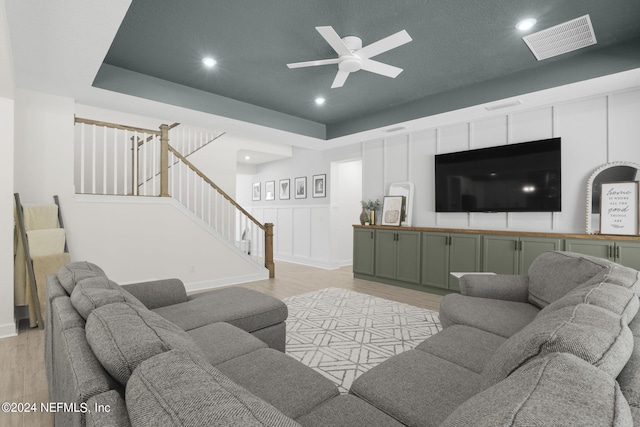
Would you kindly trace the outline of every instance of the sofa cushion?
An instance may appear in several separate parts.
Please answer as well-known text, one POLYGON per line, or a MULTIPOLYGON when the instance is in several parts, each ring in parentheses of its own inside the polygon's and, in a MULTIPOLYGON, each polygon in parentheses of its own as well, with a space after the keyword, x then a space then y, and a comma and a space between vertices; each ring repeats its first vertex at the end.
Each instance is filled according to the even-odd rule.
POLYGON ((262 348, 268 348, 267 344, 255 337, 249 333, 227 323, 221 322, 216 323, 187 331, 188 336, 202 349, 206 359, 211 365, 215 366, 226 361, 262 348))
POLYGON ((461 404, 479 391, 480 375, 460 366, 425 352, 416 350, 410 350, 392 357, 364 373, 353 382, 350 393, 381 410, 407 426, 420 426, 424 427, 439 426, 450 413, 461 404))
POLYGON ((617 381, 624 396, 630 406, 635 424, 636 425, 640 426, 640 339, 636 338, 634 345, 634 350, 631 357, 617 378, 617 381))
POLYGON ((119 302, 127 302, 142 308, 145 307, 138 299, 104 276, 98 276, 87 278, 80 281, 75 286, 71 295, 71 301, 74 307, 85 320, 94 309, 104 305, 119 302))
POLYGON ((77 282, 86 278, 100 276, 106 277, 105 273, 101 268, 94 264, 86 261, 79 261, 70 263, 62 267, 58 271, 57 276, 59 281, 69 296, 71 295, 77 282))
POLYGON ((246 331, 250 332, 280 323, 286 320, 288 314, 287 307, 282 301, 268 295, 248 289, 239 287, 231 287, 195 294, 189 297, 189 301, 182 303, 154 309, 154 311, 177 325, 186 331, 217 322, 226 322, 246 331))
POLYGON ((185 349, 200 354, 201 350, 180 328, 158 315, 148 310, 129 303, 114 303, 97 308, 88 316, 85 329, 88 343, 105 369, 117 380, 122 384, 126 384, 131 374, 141 362, 155 355, 177 348, 185 349))
POLYGON ((142 427, 171 426, 209 427, 214 425, 227 426, 264 426, 283 427, 300 425, 276 409, 236 384, 198 355, 183 350, 172 350, 142 362, 133 374, 126 388, 126 402, 132 426, 142 427))
POLYGON ((541 308, 564 296, 571 290, 592 280, 596 282, 602 281, 609 270, 606 266, 592 261, 578 254, 554 251, 555 252, 546 252, 538 256, 531 265, 528 271, 529 277, 529 302, 541 308))
POLYGON ((615 426, 633 426, 629 408, 615 380, 605 373, 595 368, 588 363, 568 353, 552 353, 545 357, 537 359, 518 370, 510 377, 473 397, 458 407, 443 423, 441 427, 469 427, 568 426, 594 427, 615 426))
POLYGON ((507 338, 519 331, 535 319, 540 309, 528 303, 465 296, 458 294, 447 294, 440 303, 439 317, 444 329, 456 324, 469 326, 489 332, 507 338))
POLYGON ((295 419, 309 412, 314 408, 339 394, 337 386, 322 375, 289 356, 275 350, 268 348, 258 350, 233 359, 216 366, 221 372, 243 388, 269 403, 288 416, 295 419))
POLYGON ((566 295, 543 308, 539 314, 541 316, 561 308, 573 306, 582 303, 593 305, 606 309, 620 316, 624 316, 629 323, 636 315, 640 306, 640 301, 633 291, 623 287, 603 281, 598 283, 587 286, 580 286, 572 290, 566 295))
POLYGON ((344 426, 353 427, 403 427, 404 425, 385 413, 353 395, 341 395, 324 403, 309 413, 296 420, 305 427, 340 427, 344 426))
POLYGON ((109 426, 130 427, 130 423, 125 402, 120 393, 114 390, 113 390, 94 396, 87 401, 88 410, 86 414, 86 418, 85 423, 86 427, 105 427, 109 426))
POLYGON ((528 326, 505 342, 488 362, 482 374, 482 388, 486 389, 507 377, 523 365, 535 358, 554 352, 565 352, 573 354, 599 368, 614 378, 619 374, 631 355, 633 348, 633 336, 625 320, 618 316, 602 308, 585 304, 580 304, 574 307, 566 307, 537 318, 528 326))
POLYGON ((492 357, 495 352, 506 340, 506 338, 484 331, 471 327, 460 325, 453 325, 428 338, 415 348, 417 350, 424 351, 438 357, 456 364, 479 374, 483 371, 486 363, 492 357))

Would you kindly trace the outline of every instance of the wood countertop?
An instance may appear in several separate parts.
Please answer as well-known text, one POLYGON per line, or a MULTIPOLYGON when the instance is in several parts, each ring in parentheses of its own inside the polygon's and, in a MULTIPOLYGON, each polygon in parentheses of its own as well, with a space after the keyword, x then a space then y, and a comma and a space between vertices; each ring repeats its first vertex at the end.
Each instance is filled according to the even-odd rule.
POLYGON ((392 230, 437 232, 450 233, 481 234, 520 236, 545 237, 571 239, 585 239, 608 240, 631 241, 640 241, 640 236, 634 235, 610 235, 575 233, 534 232, 526 231, 498 230, 466 229, 446 228, 389 226, 370 226, 354 224, 353 228, 392 230))

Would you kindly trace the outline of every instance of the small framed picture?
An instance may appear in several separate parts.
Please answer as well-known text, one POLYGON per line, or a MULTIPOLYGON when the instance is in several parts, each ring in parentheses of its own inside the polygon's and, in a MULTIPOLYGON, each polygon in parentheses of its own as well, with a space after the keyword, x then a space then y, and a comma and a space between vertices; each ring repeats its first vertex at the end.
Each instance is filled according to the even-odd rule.
POLYGON ((261 187, 260 182, 256 182, 258 183, 253 183, 252 190, 252 200, 255 201, 260 201, 261 199, 261 187))
POLYGON ((625 182, 601 183, 600 229, 600 234, 619 235, 639 235, 639 218, 638 214, 639 202, 639 185, 638 181, 629 181, 625 182))
POLYGON ((283 179, 279 181, 279 199, 282 200, 289 200, 290 198, 290 179, 283 179))
POLYGON ((382 220, 381 225, 400 226, 403 217, 405 201, 405 196, 384 196, 383 207, 382 220))
POLYGON ((294 197, 297 199, 302 199, 307 198, 307 177, 298 177, 294 179, 295 193, 294 197))
POLYGON ((321 198, 326 197, 326 174, 322 174, 320 175, 314 175, 312 180, 313 190, 312 194, 314 198, 321 198))
POLYGON ((266 201, 270 201, 275 200, 275 181, 266 181, 265 184, 265 199, 266 201))

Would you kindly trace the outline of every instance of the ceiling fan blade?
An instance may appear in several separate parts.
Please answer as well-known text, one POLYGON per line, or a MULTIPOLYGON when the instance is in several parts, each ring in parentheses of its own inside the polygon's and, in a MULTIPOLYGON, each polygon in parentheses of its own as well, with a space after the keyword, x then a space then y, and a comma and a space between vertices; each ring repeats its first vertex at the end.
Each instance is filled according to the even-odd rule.
POLYGON ((343 86, 346 80, 350 73, 345 71, 340 71, 340 69, 337 73, 335 78, 332 84, 331 88, 338 88, 343 86))
POLYGON ((389 77, 394 78, 401 73, 403 69, 376 61, 369 59, 363 59, 362 62, 362 69, 371 72, 375 73, 389 77))
POLYGON ((387 51, 396 48, 413 40, 405 30, 401 31, 396 33, 364 47, 356 52, 355 52, 360 58, 364 59, 373 57, 387 51))
POLYGON ((331 26, 320 26, 315 28, 332 48, 337 52, 339 56, 348 55, 352 55, 350 50, 331 26))
POLYGON ((296 68, 325 65, 332 64, 336 64, 339 62, 339 58, 335 58, 331 59, 319 60, 294 63, 287 64, 287 67, 291 69, 296 68))

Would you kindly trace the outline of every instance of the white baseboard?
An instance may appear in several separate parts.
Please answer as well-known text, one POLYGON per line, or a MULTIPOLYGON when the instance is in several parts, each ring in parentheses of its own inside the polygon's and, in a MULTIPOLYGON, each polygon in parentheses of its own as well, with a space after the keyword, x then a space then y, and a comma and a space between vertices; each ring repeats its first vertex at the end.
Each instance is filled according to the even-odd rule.
POLYGON ((269 271, 265 269, 263 272, 244 276, 238 276, 214 280, 210 280, 198 282, 186 283, 185 286, 187 292, 199 291, 239 284, 269 279, 269 271))
POLYGON ((4 324, 0 325, 0 339, 15 336, 17 335, 16 324, 14 323, 6 323, 8 324, 4 324))
MULTIPOLYGON (((274 260, 309 266, 323 269, 328 270, 334 270, 343 267, 347 266, 352 265, 352 260, 348 260, 332 262, 324 260, 302 257, 289 256, 285 255, 278 254, 274 256, 274 260)), ((277 275, 277 263, 276 265, 276 277, 277 275)))

